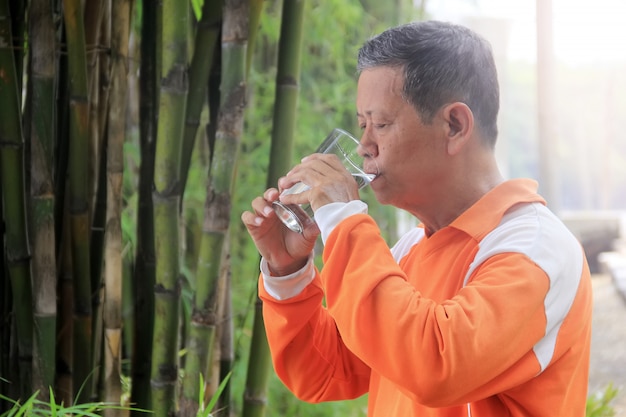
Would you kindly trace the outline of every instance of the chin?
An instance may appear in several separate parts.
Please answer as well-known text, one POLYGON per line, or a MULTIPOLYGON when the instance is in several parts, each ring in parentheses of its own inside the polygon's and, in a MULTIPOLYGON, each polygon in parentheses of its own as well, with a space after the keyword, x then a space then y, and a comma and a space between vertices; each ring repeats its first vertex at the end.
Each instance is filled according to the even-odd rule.
POLYGON ((370 186, 377 201, 380 204, 386 205, 389 204, 389 197, 385 191, 385 187, 379 184, 375 181, 372 182, 370 186))

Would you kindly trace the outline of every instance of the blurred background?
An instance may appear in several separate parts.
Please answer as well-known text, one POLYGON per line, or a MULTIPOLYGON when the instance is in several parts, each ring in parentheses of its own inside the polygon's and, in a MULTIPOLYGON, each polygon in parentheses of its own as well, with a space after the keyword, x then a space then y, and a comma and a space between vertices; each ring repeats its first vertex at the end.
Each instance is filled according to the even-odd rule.
POLYGON ((598 254, 614 249, 616 239, 623 235, 626 204, 626 136, 618 126, 626 117, 626 26, 622 23, 626 15, 626 3, 618 0, 599 0, 594 2, 554 0, 529 1, 509 0, 428 0, 423 6, 428 17, 467 25, 483 35, 493 46, 499 72, 501 87, 500 133, 497 148, 498 161, 504 175, 508 177, 530 177, 539 180, 541 194, 545 197, 549 205, 584 243, 594 272, 599 272, 598 254))
MULTIPOLYGON (((153 409, 162 415, 207 415, 209 400, 218 400, 214 416, 365 416, 367 399, 312 405, 297 400, 276 378, 269 362, 257 294, 259 256, 239 218, 251 201, 309 152, 336 126, 355 132, 356 52, 365 39, 391 26, 416 20, 437 19, 468 25, 489 40, 493 47, 502 85, 497 156, 504 176, 536 178, 549 205, 583 243, 593 274, 595 305, 588 417, 626 416, 626 328, 623 324, 626 294, 626 136, 619 127, 626 119, 626 4, 623 0, 275 0, 0 0, 0 189, 2 196, 0 279, 0 414, 20 405, 15 399, 79 405, 102 399, 153 409)), ((390 245, 418 221, 395 209, 378 205, 366 187, 362 195, 390 245)), ((109 410, 107 415, 129 416, 128 410, 109 410)))
POLYGON ((501 86, 500 134, 497 147, 499 165, 507 177, 531 177, 539 180, 541 193, 551 207, 583 243, 592 270, 595 302, 590 383, 590 393, 597 393, 611 383, 619 389, 610 415, 626 416, 626 354, 623 347, 626 342, 626 330, 622 323, 626 308, 626 252, 623 238, 626 234, 626 135, 619 127, 626 119, 626 27, 623 23, 626 13, 626 3, 619 0, 599 0, 592 2, 577 0, 478 0, 471 2, 459 0, 429 0, 425 8, 433 18, 452 21, 470 26, 490 41, 496 56, 501 86))

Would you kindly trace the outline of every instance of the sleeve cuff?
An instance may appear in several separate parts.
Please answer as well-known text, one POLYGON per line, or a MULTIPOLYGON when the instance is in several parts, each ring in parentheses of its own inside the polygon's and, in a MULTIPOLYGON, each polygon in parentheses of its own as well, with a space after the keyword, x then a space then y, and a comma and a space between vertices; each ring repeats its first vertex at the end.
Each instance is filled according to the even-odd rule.
POLYGON ((321 232, 321 237, 324 244, 326 243, 328 237, 340 222, 350 216, 356 214, 368 214, 368 208, 367 204, 360 200, 354 200, 347 203, 337 202, 327 204, 317 209, 314 215, 317 224, 321 232))
POLYGON ((261 259, 260 268, 264 287, 267 293, 276 300, 285 300, 299 295, 304 289, 308 285, 312 282, 315 276, 315 270, 313 260, 313 253, 311 253, 305 266, 299 270, 291 274, 284 276, 272 276, 267 262, 264 258, 261 259))

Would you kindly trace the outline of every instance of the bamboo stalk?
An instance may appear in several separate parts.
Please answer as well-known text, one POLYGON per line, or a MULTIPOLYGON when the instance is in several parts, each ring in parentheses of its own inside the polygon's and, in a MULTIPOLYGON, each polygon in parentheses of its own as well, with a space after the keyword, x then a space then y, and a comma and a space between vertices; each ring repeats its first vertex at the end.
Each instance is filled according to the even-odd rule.
MULTIPOLYGON (((222 269, 221 277, 223 282, 220 286, 219 298, 220 302, 219 309, 220 317, 218 330, 219 340, 219 380, 222 381, 232 372, 235 358, 233 335, 234 336, 232 306, 232 290, 231 281, 230 256, 222 269)), ((224 416, 230 415, 231 398, 230 379, 221 394, 218 404, 218 408, 223 411, 224 416)))
MULTIPOLYGON (((108 6, 107 13, 110 13, 110 0, 91 0, 85 3, 84 22, 85 20, 85 39, 87 51, 87 76, 90 102, 89 107, 90 111, 89 124, 89 158, 92 162, 88 168, 88 194, 95 197, 90 202, 90 207, 89 211, 91 214, 94 210, 96 192, 99 176, 100 159, 99 155, 102 150, 102 146, 103 139, 100 133, 99 117, 100 109, 100 88, 99 84, 101 72, 99 68, 101 49, 99 43, 104 24, 102 24, 106 6, 108 6)), ((97 288, 93 283, 92 281, 92 287, 97 288)))
POLYGON ((204 233, 202 238, 197 271, 197 276, 202 277, 196 284, 196 290, 194 294, 190 327, 186 346, 187 351, 180 410, 182 416, 195 416, 197 412, 200 389, 199 384, 201 374, 204 381, 208 381, 208 372, 210 360, 212 356, 214 338, 217 320, 216 307, 216 298, 217 280, 221 258, 221 249, 223 245, 224 234, 217 233, 209 234, 204 233))
MULTIPOLYGON (((26 21, 25 17, 26 13, 26 2, 19 0, 9 0, 9 6, 10 12, 13 43, 13 48, 15 63, 17 88, 20 93, 23 89, 24 46, 25 38, 25 31, 27 30, 25 26, 26 21)), ((21 105, 21 95, 18 98, 21 105)))
POLYGON ((184 194, 194 144, 200 122, 202 109, 206 102, 208 80, 214 57, 214 52, 219 36, 222 13, 222 0, 205 0, 202 9, 202 16, 197 28, 194 45, 194 52, 189 72, 189 90, 187 98, 186 119, 183 137, 181 164, 181 193, 184 194))
POLYGON ((90 230, 88 184, 88 141, 89 107, 87 82, 85 38, 83 20, 83 8, 81 0, 64 0, 63 4, 64 20, 67 38, 70 103, 69 195, 69 208, 71 217, 73 270, 74 276, 74 350, 73 383, 74 395, 78 404, 86 401, 90 396, 88 379, 92 369, 92 292, 90 276, 90 266, 89 235, 90 230))
MULTIPOLYGON (((153 2, 144 1, 143 5, 141 30, 140 91, 140 134, 141 162, 139 170, 138 199, 138 213, 136 221, 137 241, 133 279, 133 287, 135 307, 134 341, 131 364, 132 384, 131 401, 141 409, 150 409, 150 389, 151 357, 152 347, 154 320, 154 301, 155 271, 154 224, 152 197, 156 135, 156 117, 158 109, 158 95, 157 82, 159 71, 157 55, 157 37, 154 33, 160 33, 158 23, 158 9, 153 2)), ((136 411, 132 411, 133 416, 145 416, 136 411)))
POLYGON ((278 69, 276 79, 276 89, 275 106, 273 114, 273 123, 272 138, 267 186, 276 186, 277 181, 290 167, 292 156, 293 135, 295 128, 296 115, 299 87, 302 35, 302 25, 304 13, 304 0, 298 0, 284 3, 281 21, 281 32, 279 44, 278 69))
POLYGON ((30 142, 31 162, 30 189, 33 259, 34 334, 33 389, 38 390, 40 399, 46 402, 49 398, 49 387, 54 385, 56 354, 55 346, 56 334, 57 297, 55 220, 54 215, 55 201, 53 181, 54 155, 54 131, 55 103, 54 80, 56 63, 55 54, 56 46, 52 10, 49 0, 32 0, 29 9, 29 32, 31 59, 30 68, 30 79, 32 95, 30 101, 31 135, 30 142))
MULTIPOLYGON (((212 347, 214 340, 215 328, 217 320, 217 291, 223 256, 226 250, 225 242, 229 231, 231 200, 238 153, 243 127, 243 117, 245 105, 246 77, 246 51, 248 31, 249 11, 247 1, 227 1, 224 3, 221 47, 222 57, 219 115, 213 153, 209 171, 201 247, 197 275, 204 278, 197 281, 192 322, 197 338, 212 347)), ((210 357, 200 352, 203 343, 194 343, 189 346, 188 368, 191 373, 193 367, 200 370, 186 375, 188 386, 199 379, 198 375, 202 373, 206 381, 210 357)), ((190 400, 195 392, 185 391, 184 395, 190 400)))
MULTIPOLYGON (((185 370, 180 401, 180 415, 185 416, 195 416, 198 408, 198 400, 201 389, 199 385, 200 374, 206 382, 211 355, 215 329, 215 292, 216 282, 214 278, 218 275, 212 268, 219 268, 221 252, 210 252, 215 245, 207 245, 206 239, 201 238, 199 254, 200 259, 209 259, 209 265, 198 262, 196 275, 204 278, 195 282, 196 290, 194 294, 190 324, 186 344, 185 370), (210 280, 205 280, 204 276, 209 276, 210 280), (209 254, 203 254, 207 249, 209 254)), ((205 102, 209 75, 219 34, 222 8, 221 0, 207 1, 203 4, 202 15, 196 35, 194 54, 189 74, 190 85, 188 97, 185 130, 183 138, 183 153, 181 165, 181 183, 184 190, 195 137, 199 124, 201 110, 205 102)))
MULTIPOLYGON (((122 251, 122 266, 123 270, 122 277, 122 321, 123 325, 122 330, 122 337, 123 341, 121 349, 123 358, 131 358, 131 352, 134 345, 135 324, 134 309, 135 309, 132 284, 133 262, 132 243, 126 242, 122 251)), ((131 364, 129 360, 122 363, 122 374, 126 376, 131 376, 131 364)))
POLYGON ((152 408, 158 416, 167 416, 176 411, 176 388, 178 368, 178 330, 180 303, 179 260, 179 212, 180 186, 179 181, 181 146, 181 137, 183 132, 188 85, 187 72, 187 36, 189 11, 187 2, 179 2, 175 0, 163 0, 162 13, 162 55, 161 67, 162 75, 155 161, 154 192, 153 197, 156 264, 155 311, 151 373, 152 395, 152 408))
MULTIPOLYGON (((300 74, 300 61, 304 12, 304 0, 295 0, 283 3, 283 11, 281 21, 281 32, 279 44, 278 70, 276 80, 276 94, 273 121, 273 128, 269 170, 267 182, 268 186, 274 186, 281 175, 288 170, 291 158, 298 94, 298 85, 300 74)), ((247 417, 263 416, 266 402, 265 398, 271 365, 268 343, 263 323, 261 300, 257 299, 255 304, 253 329, 242 416, 247 417)))
MULTIPOLYGON (((122 311, 122 231, 121 227, 123 164, 123 150, 125 135, 127 78, 131 5, 129 0, 113 0, 111 17, 112 27, 111 43, 112 47, 111 59, 112 63, 110 104, 108 124, 107 153, 107 206, 105 240, 105 293, 103 317, 105 330, 104 345, 104 400, 109 403, 120 404, 122 392, 121 381, 122 311)), ((121 411, 108 407, 103 414, 108 417, 121 415, 121 411)))
MULTIPOLYGON (((99 87, 98 100, 97 129, 99 129, 97 134, 100 139, 105 138, 105 133, 108 116, 110 88, 111 66, 111 56, 110 52, 111 48, 111 5, 112 0, 104 0, 104 10, 101 19, 101 27, 99 35, 98 49, 102 52, 98 58, 98 85, 93 88, 99 87)), ((93 152, 98 153, 103 151, 103 140, 91 141, 94 145, 93 152)))
MULTIPOLYGON (((90 247, 91 253, 91 283, 94 295, 92 305, 94 316, 97 315, 96 310, 101 308, 96 289, 102 285, 103 277, 102 265, 104 250, 104 231, 106 219, 106 153, 104 149, 106 145, 106 132, 111 70, 110 62, 111 55, 108 49, 104 52, 101 50, 110 47, 111 28, 111 0, 102 0, 100 5, 101 11, 98 16, 92 16, 90 20, 96 21, 100 27, 99 31, 90 30, 90 36, 97 36, 96 42, 98 42, 97 50, 89 58, 89 127, 88 157, 90 162, 88 177, 88 194, 91 198, 89 210, 92 220, 90 247), (103 45, 98 44, 103 41, 103 45)), ((91 12, 96 15, 96 10, 91 12)))
MULTIPOLYGON (((59 48, 57 73, 56 98, 55 104, 56 118, 55 134, 56 140, 54 176, 55 198, 55 219, 57 219, 55 226, 56 236, 56 245, 62 254, 64 247, 60 241, 65 238, 64 232, 66 215, 68 208, 67 200, 68 190, 68 181, 67 176, 69 160, 69 81, 68 60, 66 36, 63 21, 58 24, 57 31, 57 39, 59 39, 59 48)), ((58 17, 61 13, 61 0, 55 0, 55 9, 52 14, 58 17)), ((67 242, 68 248, 72 241, 67 242)))
MULTIPOLYGON (((108 62, 109 52, 100 47, 100 39, 108 39, 110 6, 110 0, 92 0, 85 3, 85 39, 87 50, 87 71, 89 94, 89 136, 88 151, 89 165, 88 178, 89 212, 92 220, 90 244, 91 260, 91 283, 93 296, 92 301, 93 325, 95 330, 100 307, 99 294, 98 288, 102 285, 102 261, 104 249, 104 224, 106 220, 106 165, 106 155, 103 151, 104 141, 104 127, 100 126, 101 102, 100 94, 101 90, 100 79, 103 74, 108 74, 109 70, 108 62), (100 58, 106 56, 106 60, 100 58)), ((94 343, 94 363, 98 363, 98 343, 94 343)))
POLYGON ((263 9, 264 0, 249 0, 250 6, 249 29, 248 40, 246 62, 246 75, 248 75, 250 70, 253 59, 258 31, 258 29, 263 9))
POLYGON ((91 221, 90 248, 90 269, 91 267, 93 348, 92 357, 93 368, 92 391, 92 398, 96 400, 104 395, 104 375, 101 371, 104 359, 104 325, 103 321, 104 285, 104 262, 108 183, 107 176, 107 155, 106 151, 111 69, 111 0, 99 0, 95 3, 87 2, 85 6, 85 26, 93 24, 87 33, 87 47, 91 54, 88 63, 89 100, 89 131, 88 154, 89 162, 88 182, 89 210, 91 221))
POLYGON ((92 388, 92 399, 96 400, 103 396, 104 377, 102 372, 104 343, 103 316, 104 290, 104 271, 103 264, 105 248, 105 233, 107 210, 107 159, 106 150, 111 68, 111 0, 86 1, 85 8, 86 46, 89 52, 88 61, 89 115, 88 165, 87 182, 87 192, 91 224, 90 235, 90 271, 92 294, 92 364, 93 369, 92 388))
MULTIPOLYGON (((6 269, 5 258, 3 255, 0 259, 0 316, 3 324, 0 328, 0 374, 6 379, 12 378, 9 373, 10 367, 9 347, 11 342, 10 331, 11 327, 6 319, 11 316, 11 300, 10 281, 6 269)), ((2 205, 3 207, 2 199, 0 199, 0 221, 2 234, 4 234, 4 223, 2 205)), ((8 396, 8 390, 9 386, 0 382, 0 394, 8 396)), ((0 247, 2 253, 6 253, 4 238, 0 243, 0 247)), ((4 406, 4 409, 0 403, 0 411, 6 411, 4 406)), ((0 180, 0 196, 2 192, 2 185, 0 180)))
POLYGON ((6 250, 6 258, 13 298, 13 310, 16 324, 19 359, 20 381, 15 381, 20 388, 20 395, 24 398, 30 395, 32 380, 33 317, 32 306, 31 269, 25 199, 24 143, 22 133, 20 98, 12 37, 8 0, 0 0, 0 67, 2 71, 0 78, 0 106, 2 113, 0 120, 0 176, 4 207, 6 250))
MULTIPOLYGON (((74 325, 73 315, 74 307, 73 264, 71 245, 71 231, 68 199, 69 199, 67 172, 69 155, 69 83, 68 58, 66 47, 66 34, 62 20, 59 25, 57 35, 62 53, 58 56, 56 109, 57 113, 55 130, 57 142, 55 158, 54 183, 55 191, 55 221, 56 240, 58 251, 59 275, 57 313, 57 365, 55 383, 55 394, 58 401, 71 405, 74 399, 73 394, 72 373, 73 365, 74 325)), ((53 7, 53 16, 60 16, 62 11, 62 0, 55 0, 53 7)))
POLYGON ((73 385, 72 378, 74 341, 74 322, 73 318, 74 304, 73 266, 71 246, 71 234, 69 218, 69 214, 66 210, 62 213, 65 217, 61 223, 63 226, 61 233, 60 246, 60 271, 58 291, 59 299, 57 317, 57 372, 55 385, 56 397, 59 401, 65 404, 72 404, 73 398, 73 385))
MULTIPOLYGON (((108 187, 107 170, 107 157, 106 152, 99 152, 99 163, 98 182, 96 190, 95 204, 91 218, 90 260, 92 292, 92 343, 93 349, 92 353, 93 373, 91 388, 91 400, 96 401, 102 397, 101 393, 103 389, 102 367, 103 363, 104 333, 103 315, 104 293, 104 269, 105 233, 107 209, 107 191, 108 187)), ((106 136, 102 143, 106 145, 106 136)))

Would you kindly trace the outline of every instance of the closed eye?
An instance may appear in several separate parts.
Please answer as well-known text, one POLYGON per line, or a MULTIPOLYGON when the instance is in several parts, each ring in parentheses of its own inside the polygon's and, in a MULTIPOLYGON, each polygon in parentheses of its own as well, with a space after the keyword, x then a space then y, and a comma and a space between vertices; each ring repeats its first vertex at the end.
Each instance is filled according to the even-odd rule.
POLYGON ((362 131, 367 129, 369 125, 372 129, 380 130, 390 126, 390 123, 384 122, 386 123, 376 123, 364 121, 359 123, 359 127, 362 131))

